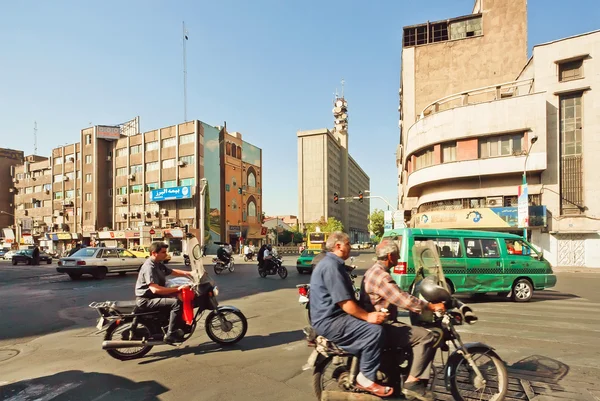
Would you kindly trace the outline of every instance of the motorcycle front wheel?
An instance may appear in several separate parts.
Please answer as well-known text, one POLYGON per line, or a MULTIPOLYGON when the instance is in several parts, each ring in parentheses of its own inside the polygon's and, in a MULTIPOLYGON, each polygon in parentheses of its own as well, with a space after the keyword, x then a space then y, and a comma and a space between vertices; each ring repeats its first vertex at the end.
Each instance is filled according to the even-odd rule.
POLYGON ((232 259, 231 261, 228 268, 229 272, 233 272, 234 270, 234 262, 232 259))
POLYGON ((223 270, 222 266, 220 264, 216 263, 214 266, 214 270, 215 274, 220 275, 223 270))
POLYGON ((285 279, 288 275, 288 273, 287 269, 283 266, 282 266, 278 268, 278 273, 281 278, 281 279, 285 279))
MULTIPOLYGON (((110 325, 106 332, 104 339, 105 341, 109 341, 113 340, 118 341, 122 341, 133 340, 138 341, 149 340, 152 336, 149 328, 140 322, 137 323, 135 331, 132 330, 132 321, 118 323, 115 322, 110 325)), ((142 346, 144 347, 109 349, 105 351, 112 357, 119 360, 124 361, 140 358, 147 354, 154 346, 142 346)))
POLYGON ((207 316, 205 323, 205 327, 207 335, 213 342, 224 345, 229 345, 234 344, 241 340, 246 334, 248 327, 247 320, 242 312, 228 310, 219 312, 213 311, 207 316))
POLYGON ((506 396, 508 385, 508 376, 505 364, 500 358, 489 350, 484 348, 476 349, 469 350, 475 364, 481 372, 483 379, 479 378, 467 360, 462 357, 451 363, 455 365, 451 370, 455 374, 450 378, 450 390, 455 400, 460 401, 466 401, 474 399, 485 401, 502 400, 506 396))

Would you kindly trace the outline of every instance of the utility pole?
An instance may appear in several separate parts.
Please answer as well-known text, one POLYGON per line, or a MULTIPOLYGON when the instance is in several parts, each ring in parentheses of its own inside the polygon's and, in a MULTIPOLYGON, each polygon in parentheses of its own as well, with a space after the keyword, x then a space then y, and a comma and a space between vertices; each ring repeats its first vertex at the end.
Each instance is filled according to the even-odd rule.
POLYGON ((187 122, 187 68, 186 63, 187 65, 186 58, 186 43, 188 39, 188 33, 185 27, 185 22, 183 21, 182 27, 183 31, 183 35, 182 39, 183 45, 183 66, 184 94, 184 122, 187 122))
POLYGON ((37 122, 34 122, 34 155, 37 155, 37 122))

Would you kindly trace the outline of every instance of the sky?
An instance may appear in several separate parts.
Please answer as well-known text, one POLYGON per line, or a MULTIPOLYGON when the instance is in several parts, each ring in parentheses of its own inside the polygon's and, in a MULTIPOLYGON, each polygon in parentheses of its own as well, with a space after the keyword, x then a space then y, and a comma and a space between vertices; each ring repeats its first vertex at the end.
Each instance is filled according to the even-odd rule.
MULTIPOLYGON (((37 154, 48 156, 54 147, 78 141, 80 130, 88 126, 118 124, 139 116, 142 132, 184 122, 182 21, 187 26, 187 116, 215 126, 227 122, 228 131, 241 131, 244 140, 263 149, 263 209, 267 215, 298 215, 297 131, 333 126, 332 105, 334 93, 341 90, 340 80, 345 80, 344 93, 348 102, 350 154, 370 177, 372 195, 383 196, 395 205, 397 201, 395 150, 398 143, 398 97, 402 27, 469 14, 475 0, 430 0, 425 2, 402 0, 293 1, 279 0, 166 1, 146 0, 64 1, 0 1, 0 147, 24 150, 27 155, 34 152, 34 121, 38 129, 37 154)), ((533 45, 600 29, 600 6, 596 0, 528 0, 529 55, 533 45)), ((385 208, 383 201, 371 200, 371 208, 385 208)))

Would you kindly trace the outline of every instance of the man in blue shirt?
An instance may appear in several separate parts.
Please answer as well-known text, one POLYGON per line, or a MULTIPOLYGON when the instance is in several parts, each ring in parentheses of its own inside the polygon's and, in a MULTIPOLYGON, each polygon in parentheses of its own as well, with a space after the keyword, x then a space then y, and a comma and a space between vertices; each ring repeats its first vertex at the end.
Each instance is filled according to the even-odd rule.
POLYGON ((360 372, 357 376, 357 387, 380 397, 387 397, 393 394, 393 388, 382 386, 374 382, 379 366, 383 332, 381 324, 385 321, 387 314, 380 312, 367 312, 356 303, 351 280, 346 270, 344 262, 350 255, 350 244, 348 235, 341 232, 334 232, 329 237, 326 244, 328 252, 324 258, 317 264, 311 276, 310 297, 310 304, 311 324, 318 334, 325 337, 343 349, 353 354, 360 356, 360 372))

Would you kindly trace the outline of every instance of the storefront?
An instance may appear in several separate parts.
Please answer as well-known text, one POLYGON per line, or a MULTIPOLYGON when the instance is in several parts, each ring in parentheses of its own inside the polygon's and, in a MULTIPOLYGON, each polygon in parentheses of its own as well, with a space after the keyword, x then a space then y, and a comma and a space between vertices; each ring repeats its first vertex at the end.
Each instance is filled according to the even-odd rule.
POLYGON ((97 246, 116 247, 126 248, 127 239, 124 231, 102 231, 98 233, 97 246))
POLYGON ((267 228, 262 226, 261 224, 250 224, 247 226, 242 226, 242 236, 244 239, 244 245, 248 245, 252 244, 257 249, 264 243, 267 233, 267 228))
POLYGON ((183 253, 183 246, 182 242, 184 237, 183 229, 179 228, 174 228, 172 229, 164 229, 163 233, 165 241, 169 246, 168 251, 176 255, 183 253))

